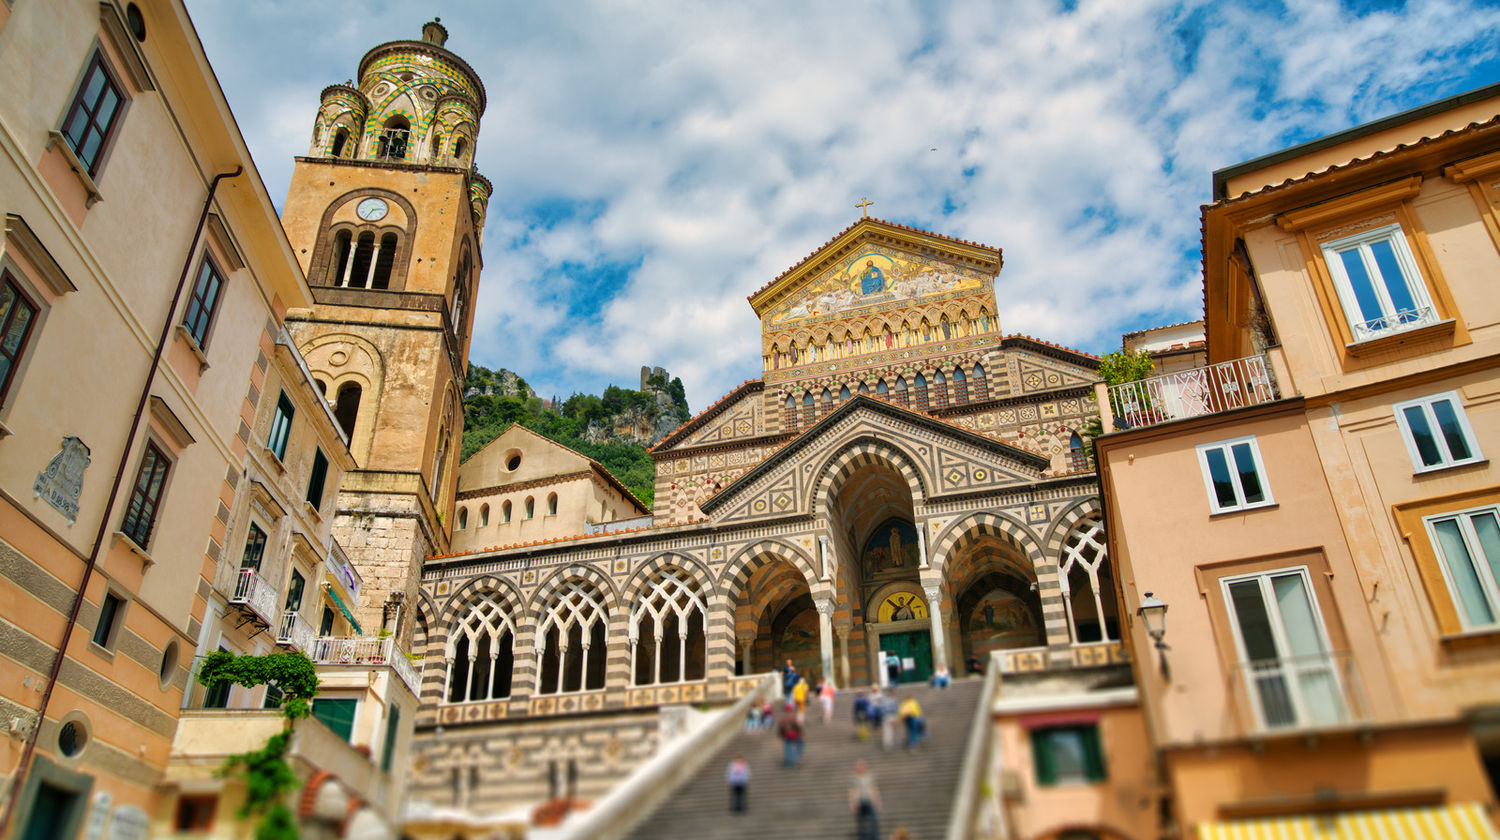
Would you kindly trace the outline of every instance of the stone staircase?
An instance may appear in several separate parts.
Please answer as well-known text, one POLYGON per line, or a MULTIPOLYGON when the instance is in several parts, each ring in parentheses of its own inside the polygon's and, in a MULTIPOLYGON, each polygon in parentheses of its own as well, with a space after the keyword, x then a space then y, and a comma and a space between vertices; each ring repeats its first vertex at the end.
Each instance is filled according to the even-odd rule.
POLYGON ((946 690, 910 685, 897 693, 915 695, 927 719, 928 738, 918 749, 882 751, 877 733, 864 743, 857 739, 851 713, 854 691, 839 692, 833 723, 824 726, 817 706, 808 707, 805 752, 797 768, 782 768, 782 743, 773 730, 741 732, 707 761, 701 772, 677 791, 628 835, 633 840, 722 840, 771 838, 775 840, 851 840, 856 836, 855 819, 848 809, 847 794, 855 760, 865 758, 884 802, 879 825, 882 840, 898 827, 906 828, 915 840, 945 839, 967 740, 984 680, 963 678, 946 690), (731 814, 725 772, 734 755, 743 753, 751 767, 747 814, 731 814))

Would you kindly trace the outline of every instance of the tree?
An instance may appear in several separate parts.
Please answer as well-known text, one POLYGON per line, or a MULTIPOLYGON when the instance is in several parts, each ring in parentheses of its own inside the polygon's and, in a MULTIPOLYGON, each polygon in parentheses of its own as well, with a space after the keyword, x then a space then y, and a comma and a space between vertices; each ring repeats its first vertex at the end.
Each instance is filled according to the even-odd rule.
POLYGON ((1149 355, 1143 351, 1132 352, 1123 350, 1106 354, 1101 357, 1098 372, 1101 379, 1108 385, 1116 385, 1127 382, 1143 379, 1151 375, 1154 365, 1149 355))

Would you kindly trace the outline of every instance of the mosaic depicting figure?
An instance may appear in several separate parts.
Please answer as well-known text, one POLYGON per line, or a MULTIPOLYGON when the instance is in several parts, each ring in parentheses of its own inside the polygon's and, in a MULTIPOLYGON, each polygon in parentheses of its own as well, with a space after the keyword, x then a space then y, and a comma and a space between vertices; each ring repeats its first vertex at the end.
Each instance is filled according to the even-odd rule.
POLYGON ((881 574, 915 569, 919 563, 917 535, 913 524, 900 520, 890 520, 877 528, 867 543, 862 559, 867 579, 881 574))

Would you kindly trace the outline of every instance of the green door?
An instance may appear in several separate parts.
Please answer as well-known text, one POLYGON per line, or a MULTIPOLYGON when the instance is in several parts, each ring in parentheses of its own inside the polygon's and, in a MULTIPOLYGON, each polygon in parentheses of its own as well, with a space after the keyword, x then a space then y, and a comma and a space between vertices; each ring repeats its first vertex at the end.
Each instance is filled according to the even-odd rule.
POLYGON ((910 661, 916 667, 903 667, 899 680, 902 683, 924 682, 932 676, 932 657, 930 632, 923 630, 896 633, 888 633, 880 635, 880 647, 888 657, 893 654, 900 657, 904 666, 910 661))
POLYGON ((56 840, 64 836, 64 827, 71 809, 76 807, 78 795, 43 781, 38 785, 28 822, 21 834, 22 840, 56 840))

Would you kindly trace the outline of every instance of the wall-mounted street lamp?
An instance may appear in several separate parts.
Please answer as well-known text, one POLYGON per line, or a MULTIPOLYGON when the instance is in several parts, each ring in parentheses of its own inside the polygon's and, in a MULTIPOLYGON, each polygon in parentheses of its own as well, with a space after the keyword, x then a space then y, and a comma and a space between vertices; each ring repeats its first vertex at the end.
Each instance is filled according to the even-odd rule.
POLYGON ((1136 613, 1141 619, 1158 652, 1161 673, 1165 679, 1170 680, 1170 672, 1165 653, 1169 648, 1163 640, 1165 633, 1165 616, 1169 605, 1154 597, 1154 593, 1147 591, 1136 613))

